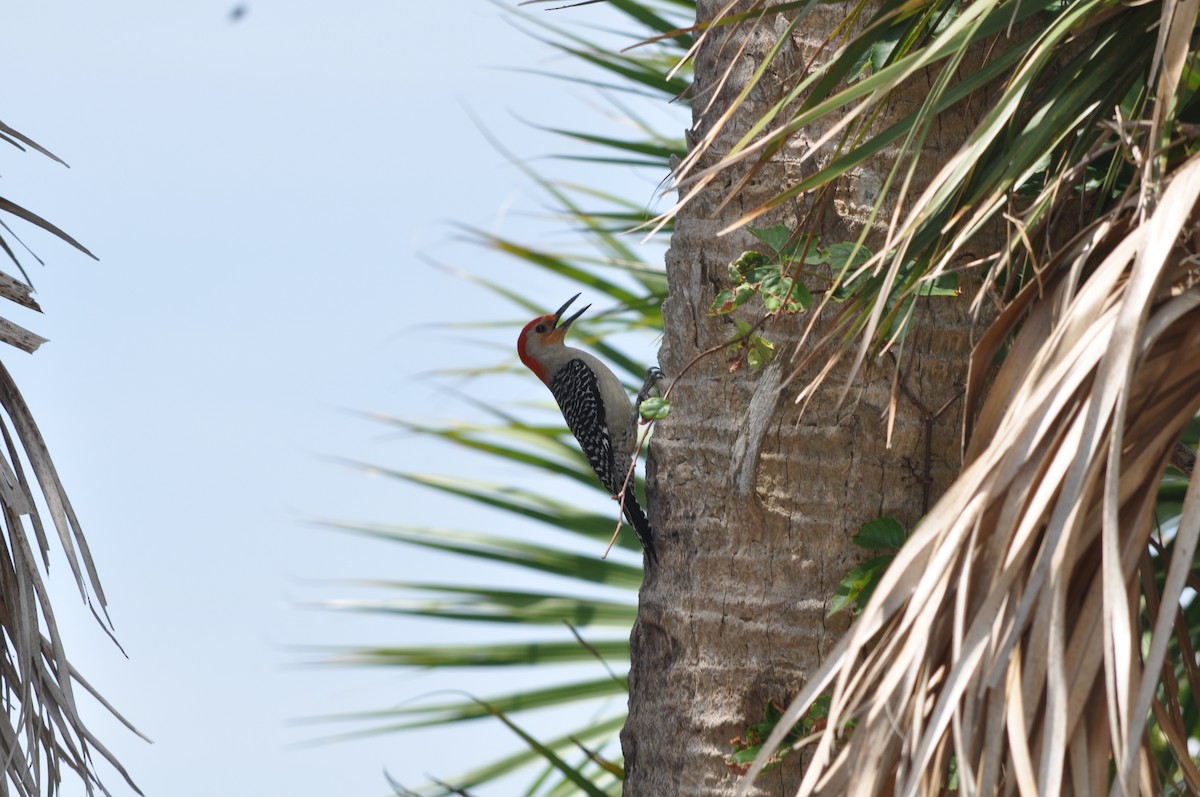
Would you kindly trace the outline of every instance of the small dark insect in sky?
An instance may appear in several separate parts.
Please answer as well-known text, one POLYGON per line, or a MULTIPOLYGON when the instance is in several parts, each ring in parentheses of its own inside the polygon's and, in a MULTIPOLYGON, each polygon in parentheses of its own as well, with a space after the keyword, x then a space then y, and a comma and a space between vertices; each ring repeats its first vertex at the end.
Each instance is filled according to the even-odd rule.
POLYGON ((229 11, 229 18, 231 22, 238 22, 248 13, 248 7, 244 4, 237 4, 229 11))

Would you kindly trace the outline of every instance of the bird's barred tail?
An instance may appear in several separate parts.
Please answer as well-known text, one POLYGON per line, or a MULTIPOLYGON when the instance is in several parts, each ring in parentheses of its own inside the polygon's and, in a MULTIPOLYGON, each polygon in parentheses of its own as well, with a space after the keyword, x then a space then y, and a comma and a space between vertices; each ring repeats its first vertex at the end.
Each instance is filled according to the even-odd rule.
POLYGON ((624 500, 624 510, 626 517, 631 524, 641 544, 647 553, 651 562, 657 564, 658 560, 654 545, 653 532, 649 521, 642 508, 638 503, 631 485, 626 492, 624 500))

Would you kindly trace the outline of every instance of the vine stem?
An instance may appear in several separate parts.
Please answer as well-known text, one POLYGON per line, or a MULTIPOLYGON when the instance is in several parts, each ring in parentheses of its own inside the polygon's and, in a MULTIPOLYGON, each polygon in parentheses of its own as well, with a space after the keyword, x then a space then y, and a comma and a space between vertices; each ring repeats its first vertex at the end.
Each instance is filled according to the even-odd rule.
MULTIPOLYGON (((618 516, 616 526, 608 544, 600 558, 606 560, 624 524, 624 515, 625 497, 632 484, 637 462, 649 436, 650 431, 656 420, 641 420, 640 425, 645 427, 639 436, 638 445, 631 460, 620 492, 612 497, 619 502, 618 516)), ((764 324, 772 316, 766 315, 744 334, 732 340, 709 348, 698 354, 673 378, 661 397, 664 401, 667 400, 674 387, 693 366, 703 359, 731 346, 741 343, 764 324)))

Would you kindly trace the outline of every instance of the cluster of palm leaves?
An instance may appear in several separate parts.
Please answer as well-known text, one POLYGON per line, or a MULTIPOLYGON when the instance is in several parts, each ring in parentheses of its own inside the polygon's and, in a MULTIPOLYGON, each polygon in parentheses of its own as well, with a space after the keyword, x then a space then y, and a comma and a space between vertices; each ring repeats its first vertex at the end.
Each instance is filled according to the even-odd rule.
MULTIPOLYGON (((0 791, 28 797, 57 791, 65 773, 73 772, 89 793, 105 789, 94 766, 96 755, 105 759, 137 790, 113 754, 89 730, 80 715, 76 696, 88 693, 122 720, 69 661, 42 576, 51 548, 48 531, 53 531, 81 595, 103 628, 109 631, 104 594, 83 533, 33 416, 6 368, 0 365, 0 433, 5 445, 0 460, 0 511, 4 528, 0 536, 0 636, 3 648, 0 670, 4 699, 4 718, 0 720, 0 749, 3 753, 4 773, 0 791)), ((18 251, 36 259, 6 222, 0 220, 0 249, 24 280, 0 272, 0 297, 32 310, 40 311, 18 251)), ((5 198, 0 198, 0 211, 49 232, 90 256, 84 247, 52 223, 5 198)), ((0 342, 32 354, 45 339, 13 322, 0 318, 0 342)), ((59 159, 21 133, 0 122, 0 139, 22 151, 34 150, 54 160, 59 159)))
MULTIPOLYGON (((501 564, 522 580, 565 585, 541 590, 418 581, 370 582, 380 598, 331 602, 336 609, 453 621, 462 627, 462 644, 378 647, 336 652, 332 660, 352 666, 461 669, 468 684, 471 673, 556 668, 535 687, 493 694, 467 689, 462 697, 432 696, 407 702, 400 708, 339 717, 372 734, 480 720, 494 723, 497 750, 510 740, 521 748, 512 755, 468 760, 462 772, 440 773, 417 793, 409 790, 415 773, 391 773, 397 793, 452 794, 489 784, 522 767, 538 766, 529 794, 620 794, 621 773, 617 736, 625 720, 629 642, 643 572, 631 556, 600 557, 617 521, 607 495, 588 506, 561 496, 564 482, 599 491, 593 471, 564 425, 550 395, 526 373, 537 406, 506 408, 463 395, 483 420, 448 420, 439 425, 392 417, 381 421, 404 433, 429 436, 457 449, 494 458, 499 472, 521 467, 525 486, 474 481, 462 477, 363 467, 512 517, 514 528, 490 531, 347 523, 338 528, 384 541, 447 553, 467 564, 501 564), (585 719, 550 738, 537 738, 525 728, 527 713, 564 706, 585 719), (475 623, 512 628, 514 640, 485 645, 473 641, 475 623), (532 523, 554 532, 518 532, 532 523)), ((573 328, 573 339, 600 354, 629 385, 640 384, 646 364, 626 354, 613 340, 648 339, 662 330, 661 304, 666 292, 659 241, 642 242, 625 232, 650 220, 644 202, 549 178, 510 155, 510 161, 538 187, 552 208, 551 227, 571 226, 579 235, 571 247, 550 250, 473 228, 464 232, 481 247, 512 260, 512 270, 532 269, 572 281, 586 292, 595 309, 573 328)), ((597 45, 590 37, 606 34, 586 22, 537 11, 518 18, 560 54, 595 67, 595 77, 583 78, 623 125, 616 133, 554 127, 554 132, 590 148, 572 160, 624 171, 643 170, 658 181, 684 152, 681 130, 659 132, 639 117, 636 108, 648 95, 667 102, 687 91, 687 76, 665 77, 687 46, 674 39, 626 54, 597 45)), ((694 2, 614 2, 618 14, 604 17, 628 28, 620 36, 628 43, 681 28, 694 12, 694 2)), ((509 324, 514 335, 527 319, 551 310, 512 287, 520 281, 463 274, 507 301, 515 309, 509 324)), ((463 370, 485 391, 484 380, 521 372, 514 353, 502 365, 463 370)), ((617 546, 640 552, 636 539, 626 531, 617 546)))

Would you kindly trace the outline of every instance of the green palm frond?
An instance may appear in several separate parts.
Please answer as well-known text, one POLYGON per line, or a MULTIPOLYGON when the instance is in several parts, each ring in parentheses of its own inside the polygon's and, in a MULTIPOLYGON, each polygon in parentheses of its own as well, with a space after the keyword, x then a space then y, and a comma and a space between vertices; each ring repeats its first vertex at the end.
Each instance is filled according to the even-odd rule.
POLYGON ((552 623, 567 623, 577 626, 630 628, 636 616, 636 607, 628 602, 605 601, 594 597, 582 598, 567 594, 405 582, 363 581, 361 587, 402 591, 404 597, 394 599, 342 600, 329 602, 329 608, 376 614, 391 614, 463 621, 542 625, 552 623), (437 594, 438 598, 428 597, 425 593, 437 594))
POLYGON ((620 52, 599 44, 594 35, 577 34, 553 21, 555 17, 545 14, 524 14, 521 20, 544 31, 544 36, 531 35, 565 56, 568 63, 596 67, 592 71, 602 77, 594 78, 587 73, 561 73, 549 70, 537 70, 536 74, 568 81, 571 85, 644 96, 672 99, 683 97, 690 87, 690 74, 685 65, 673 72, 672 68, 694 43, 686 33, 676 34, 694 18, 695 2, 659 3, 621 0, 607 4, 627 17, 628 29, 608 32, 612 38, 627 42, 652 41, 654 45, 620 52))
MULTIPOLYGON (((414 647, 381 647, 348 651, 339 656, 335 655, 331 660, 337 663, 378 666, 429 667, 505 667, 517 665, 574 663, 589 661, 593 654, 574 641, 561 642, 534 642, 488 645, 443 646, 438 648, 414 647)), ((590 644, 601 654, 607 656, 628 655, 628 640, 612 640, 605 642, 590 644)))
MULTIPOLYGON (((613 739, 625 723, 624 713, 618 716, 593 721, 579 731, 566 734, 547 741, 541 741, 525 750, 471 770, 454 778, 452 782, 436 784, 444 795, 454 794, 453 789, 465 790, 481 785, 491 783, 509 774, 547 762, 545 751, 550 751, 560 758, 579 749, 579 745, 600 745, 613 739)), ((592 768, 584 763, 572 768, 594 787, 605 786, 604 793, 610 797, 617 797, 620 793, 620 783, 601 767, 592 768)), ((551 765, 531 785, 525 794, 560 795, 574 795, 587 793, 572 780, 546 790, 545 785, 552 772, 560 771, 557 766, 551 765)), ((422 792, 403 790, 402 794, 421 795, 422 792)), ((393 777, 392 784, 399 789, 404 789, 393 777)))
MULTIPOLYGON (((616 735, 624 723, 629 642, 643 570, 616 557, 598 558, 616 525, 616 505, 607 513, 588 511, 554 493, 554 481, 598 490, 594 475, 543 388, 537 385, 538 408, 504 408, 468 395, 460 397, 487 421, 419 421, 377 416, 380 423, 496 462, 493 472, 525 471, 521 484, 484 482, 361 463, 351 464, 500 514, 492 531, 341 522, 327 524, 341 531, 454 556, 464 564, 487 563, 517 574, 552 576, 557 587, 535 588, 430 582, 427 578, 354 582, 372 594, 368 599, 326 601, 323 606, 340 611, 432 619, 463 626, 463 643, 321 649, 324 659, 351 666, 513 671, 566 666, 583 676, 543 675, 536 686, 448 702, 425 699, 401 708, 318 718, 351 726, 344 739, 463 722, 496 721, 523 742, 527 749, 490 763, 468 759, 465 773, 412 790, 392 780, 401 794, 447 795, 495 781, 520 769, 541 764, 526 793, 532 795, 619 794, 621 775, 616 735), (548 741, 537 739, 520 722, 521 713, 572 705, 577 727, 548 741), (521 635, 498 642, 476 642, 469 630, 481 623, 521 635), (554 535, 508 533, 505 518, 554 530, 554 535)), ((632 386, 640 386, 646 364, 610 342, 615 335, 660 333, 666 284, 661 267, 661 245, 640 243, 624 231, 649 219, 643 203, 578 182, 552 179, 492 141, 492 145, 538 188, 550 207, 548 222, 576 233, 584 245, 549 248, 463 225, 463 238, 508 260, 511 266, 554 275, 587 291, 595 308, 573 331, 576 343, 593 349, 632 386)), ((601 78, 569 78, 574 86, 600 84, 619 93, 674 95, 687 89, 688 75, 663 78, 688 45, 674 39, 621 54, 612 52, 536 13, 521 18, 538 28, 557 51, 594 68, 601 78)), ((629 104, 610 91, 604 98, 624 124, 621 133, 542 126, 587 150, 566 160, 586 160, 605 168, 649 168, 657 180, 684 151, 682 140, 664 136, 635 114, 629 104)), ((694 3, 613 3, 640 35, 625 38, 634 42, 680 28, 690 19, 694 3)), ((512 288, 513 280, 471 273, 461 275, 502 297, 525 318, 546 312, 546 307, 512 288)), ((515 357, 508 352, 504 365, 457 372, 481 379, 497 373, 512 374, 515 357)), ((641 553, 633 534, 623 534, 617 544, 641 553)))
MULTIPOLYGON (((481 561, 512 566, 530 571, 561 575, 570 579, 635 589, 641 584, 641 569, 612 561, 597 561, 596 555, 575 553, 546 545, 527 543, 504 536, 460 531, 451 529, 424 529, 370 526, 361 524, 329 524, 332 528, 481 561)), ((606 542, 612 530, 613 517, 590 514, 586 535, 594 542, 606 542)), ((622 543, 632 549, 634 543, 622 543)), ((568 528, 565 524, 554 529, 568 528)))
MULTIPOLYGON (((320 717, 319 722, 333 721, 375 724, 370 730, 355 732, 352 736, 409 730, 476 719, 492 714, 477 701, 470 699, 463 700, 387 710, 320 717)), ((487 704, 495 709, 508 713, 561 706, 566 704, 600 698, 619 697, 625 693, 624 681, 606 677, 582 682, 571 681, 509 695, 489 698, 487 704)))
MULTIPOLYGON (((870 243, 875 255, 855 273, 836 274, 844 283, 867 271, 877 279, 860 285, 856 310, 846 316, 847 328, 863 338, 856 362, 863 362, 869 345, 896 343, 898 332, 883 316, 904 297, 919 295, 921 285, 967 265, 986 274, 976 307, 994 285, 1010 295, 1046 258, 1074 218, 1098 218, 1130 184, 1134 171, 1122 165, 1131 145, 1154 156, 1143 160, 1142 172, 1157 172, 1189 149, 1188 115, 1195 112, 1195 88, 1179 75, 1187 57, 1173 59, 1173 94, 1155 99, 1165 43, 1160 30, 1190 31, 1191 21, 1160 16, 1161 4, 1128 5, 1106 0, 991 1, 964 4, 942 0, 852 5, 846 20, 805 71, 774 64, 779 48, 768 55, 731 108, 705 126, 705 135, 673 171, 681 199, 655 223, 666 224, 682 206, 721 183, 726 203, 734 199, 766 162, 819 129, 792 158, 797 178, 748 211, 734 226, 741 226, 784 204, 809 199, 820 204, 831 189, 868 164, 884 178, 859 242, 870 243), (956 151, 920 191, 914 177, 928 154, 930 132, 947 111, 964 103, 984 106, 956 151), (712 149, 727 120, 763 80, 780 73, 794 75, 787 93, 723 152, 712 149), (978 240, 1007 227, 1008 245, 997 249, 978 240), (883 214, 890 207, 904 208, 904 213, 883 214)), ((758 14, 735 16, 730 3, 700 32, 700 38, 728 36, 731 27, 753 25, 784 43, 817 5, 794 3, 759 9, 758 14), (765 25, 783 16, 787 24, 765 25)))

